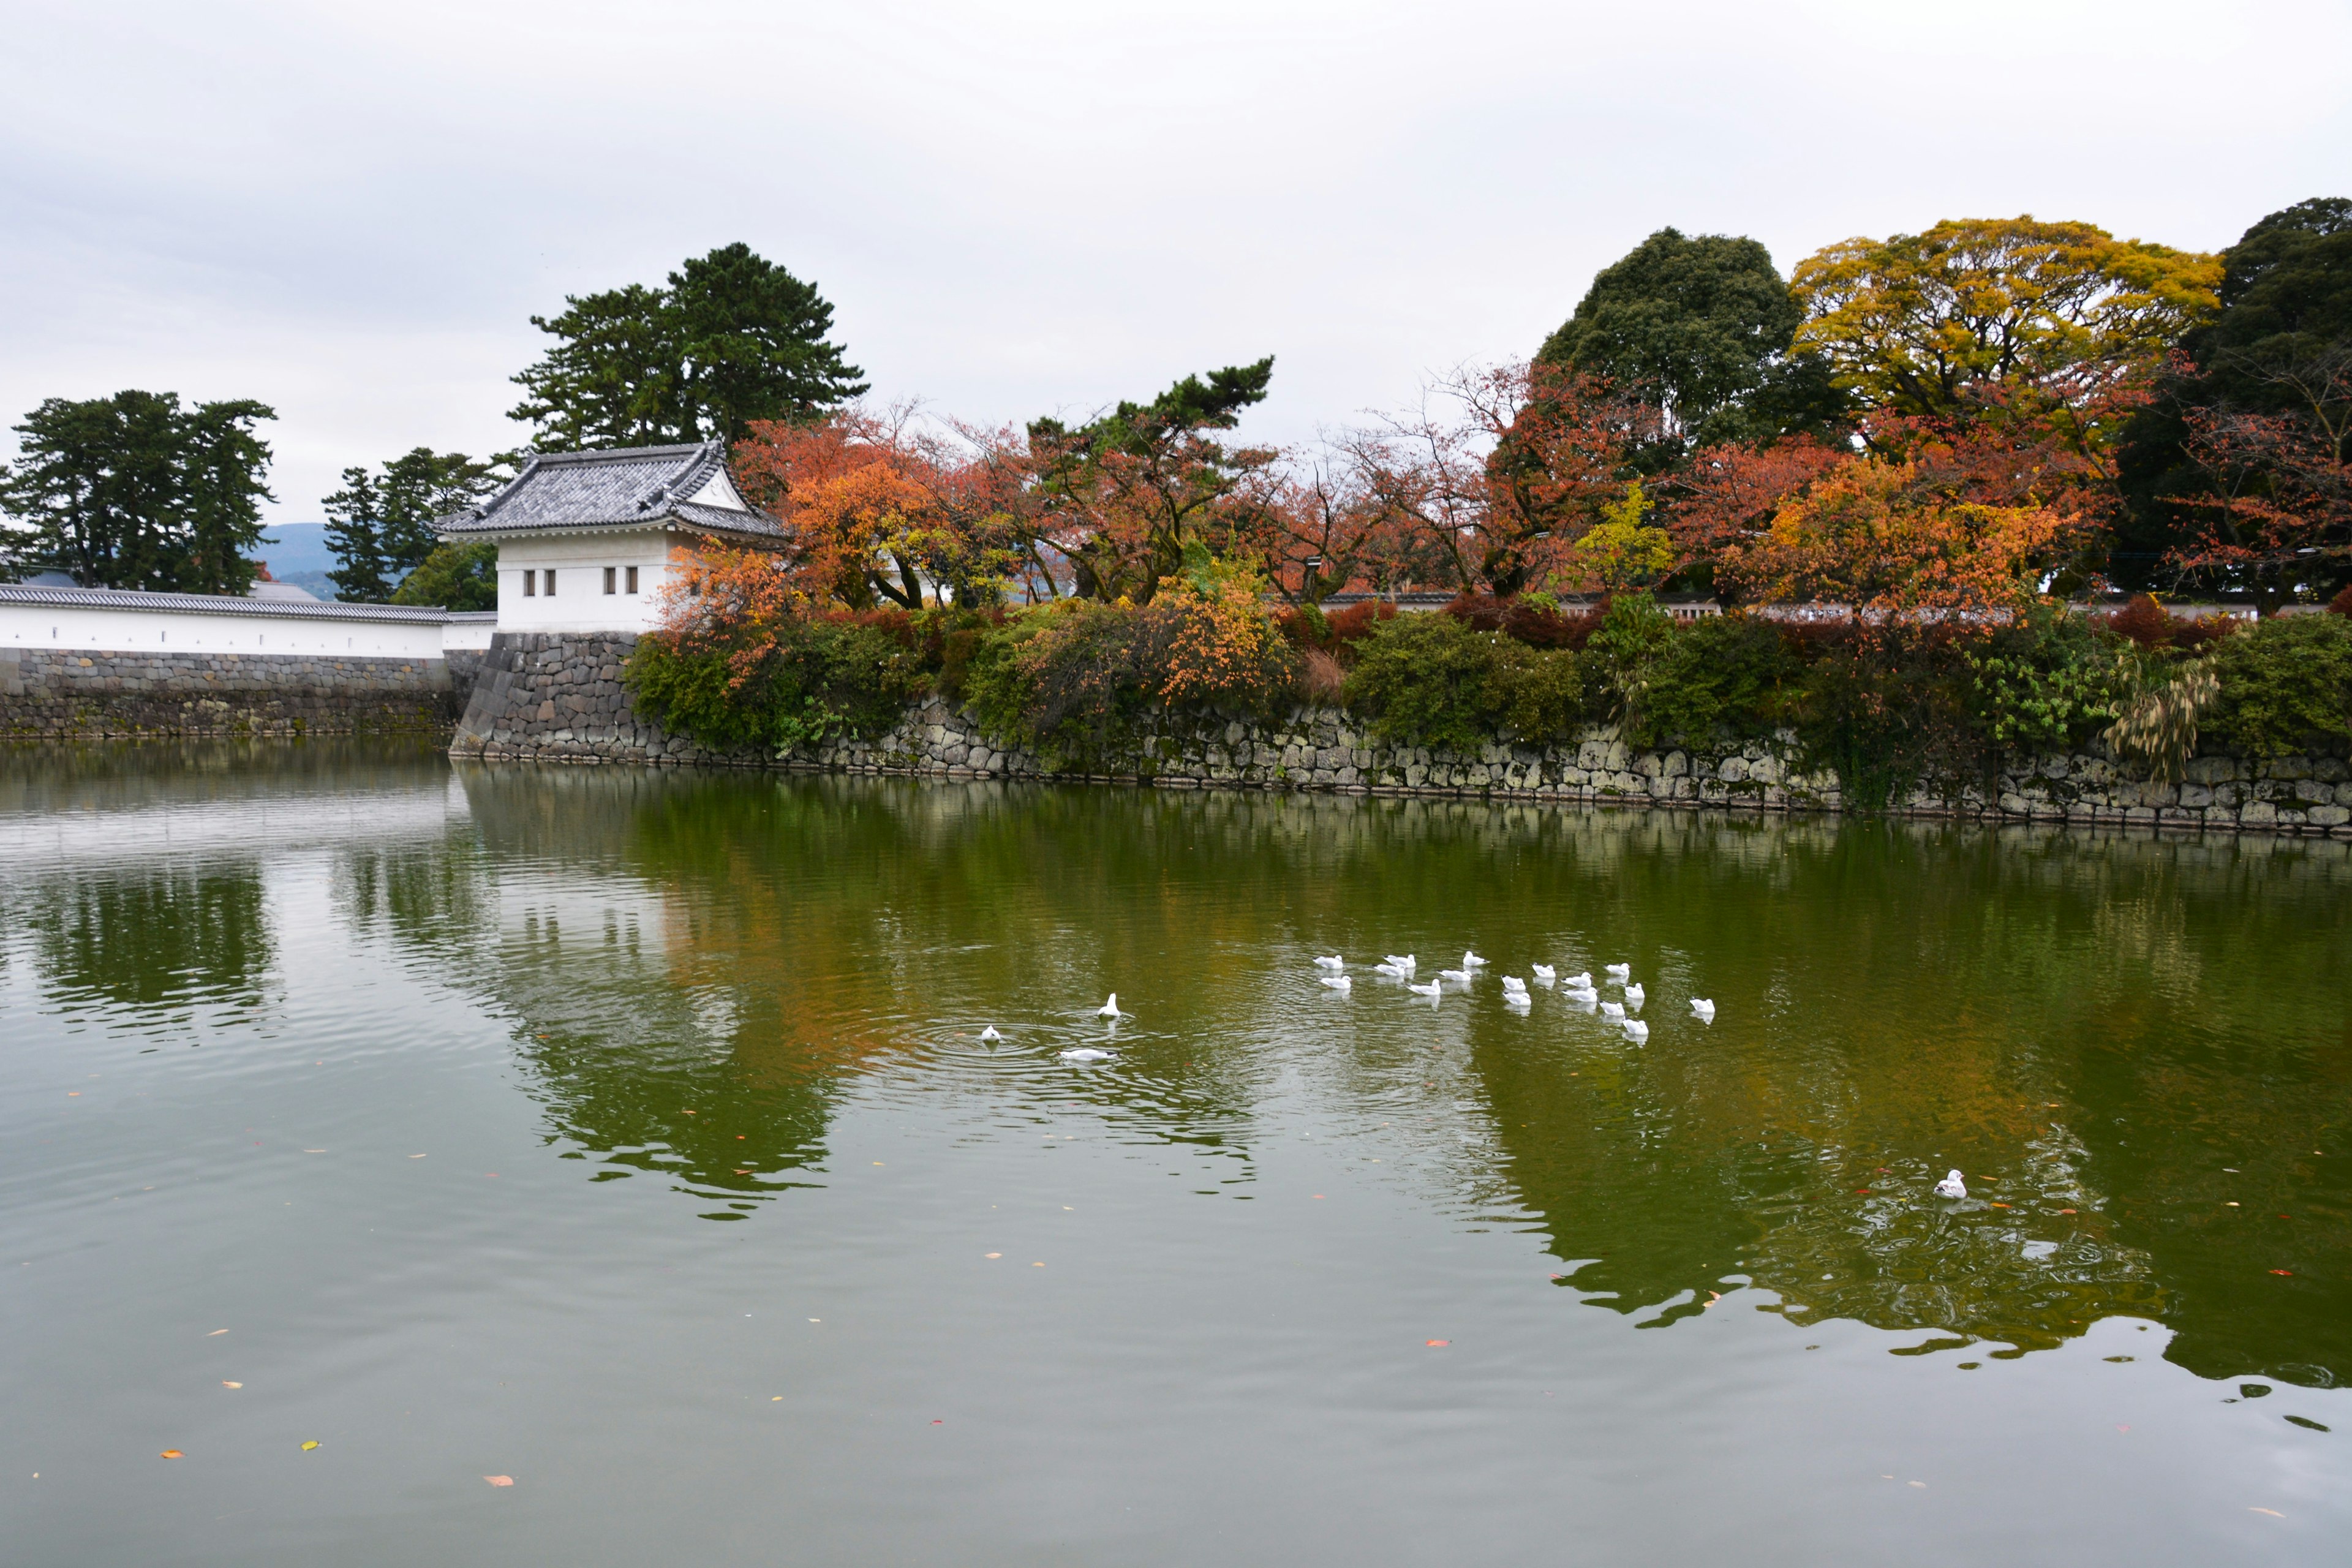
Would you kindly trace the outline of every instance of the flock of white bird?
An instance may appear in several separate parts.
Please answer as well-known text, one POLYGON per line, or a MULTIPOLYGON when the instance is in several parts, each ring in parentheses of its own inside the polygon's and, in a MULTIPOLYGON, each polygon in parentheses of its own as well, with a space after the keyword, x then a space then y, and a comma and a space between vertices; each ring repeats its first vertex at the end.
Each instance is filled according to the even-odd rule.
MULTIPOLYGON (((1561 977, 1553 965, 1530 964, 1534 984, 1548 988, 1557 987, 1563 999, 1618 1024, 1634 1045, 1647 1042, 1648 1024, 1635 1016, 1647 1000, 1644 986, 1632 980, 1630 963, 1604 964, 1605 984, 1618 987, 1621 1000, 1603 1002, 1589 971, 1561 977)), ((1414 954, 1388 954, 1371 969, 1386 977, 1403 980, 1410 991, 1437 1001, 1449 983, 1467 992, 1480 969, 1489 967, 1489 961, 1468 950, 1457 968, 1439 970, 1437 979, 1424 984, 1416 979, 1417 961, 1414 954)), ((1321 985, 1343 993, 1351 993, 1353 982, 1342 955, 1316 956, 1321 985)), ((1523 1011, 1532 1005, 1528 979, 1507 975, 1499 977, 1506 1005, 1523 1011)), ((1058 1053, 1062 1060, 1082 1064, 1113 1060, 1113 1051, 1084 1046, 1058 1053)), ((1938 1197, 1966 1199, 1963 1173, 1955 1168, 1932 1189, 1938 1197)), ((1716 1017, 1716 1004, 1709 998, 1691 998, 1691 1015, 1710 1026, 1716 1017)), ((1114 992, 1095 1015, 1111 1022, 1132 1016, 1121 1010, 1114 992)), ((979 1039, 992 1045, 1003 1038, 992 1024, 983 1029, 979 1039)))
MULTIPOLYGON (((1604 1001, 1589 970, 1562 977, 1555 967, 1539 963, 1529 966, 1535 985, 1557 989, 1565 1001, 1619 1025, 1628 1038, 1637 1045, 1646 1042, 1650 1026, 1637 1016, 1647 999, 1644 987, 1632 979, 1630 963, 1604 964, 1605 984, 1619 988, 1620 999, 1604 1001)), ((1403 981, 1411 992, 1438 1001, 1450 985, 1466 992, 1489 961, 1472 951, 1464 953, 1460 967, 1438 970, 1435 979, 1425 983, 1417 978, 1417 957, 1412 954, 1388 954, 1371 968, 1377 974, 1403 981)), ((1324 986, 1345 993, 1351 992, 1353 982, 1342 955, 1316 956, 1313 963, 1327 973, 1318 978, 1324 986)), ((1523 1011, 1533 1005, 1528 979, 1507 974, 1499 978, 1506 1005, 1523 1011)), ((1717 1009, 1712 999, 1692 998, 1691 1014, 1703 1023, 1713 1024, 1717 1009)))

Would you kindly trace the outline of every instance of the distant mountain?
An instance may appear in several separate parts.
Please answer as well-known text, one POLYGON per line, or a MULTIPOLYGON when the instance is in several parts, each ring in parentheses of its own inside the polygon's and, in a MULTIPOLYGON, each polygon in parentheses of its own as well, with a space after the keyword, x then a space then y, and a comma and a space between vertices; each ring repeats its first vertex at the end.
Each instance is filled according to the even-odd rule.
MULTIPOLYGON (((297 581, 297 574, 322 574, 332 570, 338 563, 329 548, 323 521, 272 525, 266 531, 252 554, 268 564, 272 579, 282 582, 297 581)), ((304 581, 300 585, 310 587, 313 584, 304 581)), ((326 596, 332 596, 331 584, 326 596)))

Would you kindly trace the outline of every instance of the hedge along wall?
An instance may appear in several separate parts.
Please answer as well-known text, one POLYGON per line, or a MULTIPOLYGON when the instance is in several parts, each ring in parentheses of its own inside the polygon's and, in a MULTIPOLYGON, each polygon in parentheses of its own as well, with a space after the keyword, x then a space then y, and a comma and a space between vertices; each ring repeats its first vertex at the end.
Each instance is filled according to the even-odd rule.
MULTIPOLYGON (((1570 744, 1543 748, 1491 743, 1472 755, 1379 743, 1341 712, 1309 709, 1274 725, 1237 720, 1178 725, 1139 736, 1130 757, 1110 772, 1055 771, 1028 751, 998 747, 963 707, 939 697, 912 705, 898 726, 873 741, 844 741, 778 754, 710 752, 635 715, 621 677, 633 637, 499 634, 452 753, 491 760, 730 765, 813 773, 1139 784, 1161 787, 1304 791, 1539 803, 1837 812, 1843 802, 1834 775, 1802 775, 1787 761, 1794 743, 1786 738, 1706 748, 1636 749, 1599 727, 1570 744)), ((2095 751, 2011 761, 1992 790, 1948 799, 1929 789, 1916 791, 1898 808, 1907 814, 2352 837, 2352 767, 2343 756, 2285 757, 2264 763, 2212 755, 2192 759, 2182 785, 2164 786, 2095 751)))

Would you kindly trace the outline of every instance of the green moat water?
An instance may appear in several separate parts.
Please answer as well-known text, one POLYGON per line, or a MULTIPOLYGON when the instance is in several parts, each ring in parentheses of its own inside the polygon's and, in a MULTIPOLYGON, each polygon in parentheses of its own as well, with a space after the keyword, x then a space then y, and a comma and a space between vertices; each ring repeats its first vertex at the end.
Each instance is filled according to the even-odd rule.
POLYGON ((2351 1530, 2352 845, 1306 798, 450 764, 427 750, 313 744, 0 752, 1 1511, 9 1563, 1674 1563, 1714 1552, 1767 1564, 2328 1561, 2351 1530), (1647 985, 1645 1047, 1539 987, 1522 1016, 1496 977, 1622 962, 1647 985), (1469 991, 1429 1003, 1368 972, 1381 953, 1416 952, 1424 977, 1469 946, 1494 962, 1469 991), (1353 993, 1318 986, 1311 954, 1346 954, 1353 993), (1958 1205, 1927 1190, 1954 1165, 1972 1188, 1958 1205), (1059 1052, 1110 1043, 1114 1061, 1079 1068, 1059 1052))

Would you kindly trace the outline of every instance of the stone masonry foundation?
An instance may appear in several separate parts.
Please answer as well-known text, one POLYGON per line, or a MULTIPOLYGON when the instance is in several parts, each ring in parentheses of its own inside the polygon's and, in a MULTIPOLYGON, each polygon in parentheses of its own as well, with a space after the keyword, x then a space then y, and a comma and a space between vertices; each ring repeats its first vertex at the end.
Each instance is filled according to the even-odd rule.
POLYGON ((446 731, 462 707, 478 655, 456 654, 443 660, 224 653, 139 653, 0 647, 0 740, 82 740, 182 736, 286 736, 322 733, 446 731))

